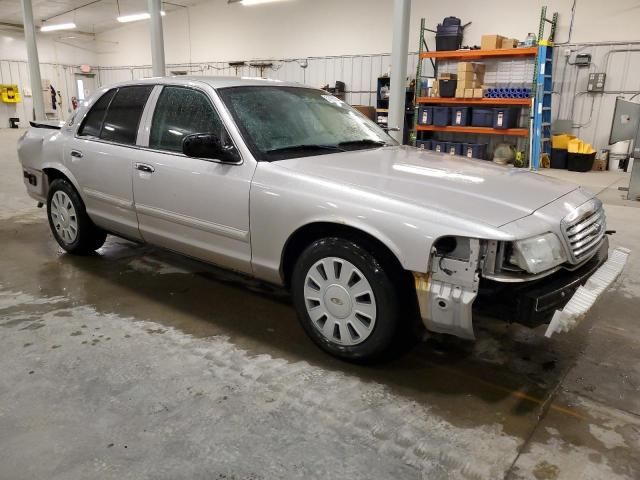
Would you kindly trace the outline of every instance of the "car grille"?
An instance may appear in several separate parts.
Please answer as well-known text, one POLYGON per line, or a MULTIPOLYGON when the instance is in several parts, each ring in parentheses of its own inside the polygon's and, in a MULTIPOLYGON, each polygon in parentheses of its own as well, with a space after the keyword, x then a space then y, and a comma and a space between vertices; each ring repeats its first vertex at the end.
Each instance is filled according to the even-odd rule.
POLYGON ((606 228, 606 217, 600 201, 593 201, 580 207, 577 212, 567 217, 578 216, 569 222, 563 221, 563 230, 567 241, 570 247, 570 252, 572 256, 572 263, 578 263, 590 257, 599 246, 605 234, 606 228))

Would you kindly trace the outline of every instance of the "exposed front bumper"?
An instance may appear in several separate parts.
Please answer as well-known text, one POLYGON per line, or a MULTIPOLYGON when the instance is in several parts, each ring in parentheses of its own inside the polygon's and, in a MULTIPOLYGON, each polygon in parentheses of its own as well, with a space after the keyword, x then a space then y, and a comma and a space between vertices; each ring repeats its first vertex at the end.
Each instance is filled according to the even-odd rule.
MULTIPOLYGON (((609 251, 609 239, 605 237, 598 251, 592 258, 579 268, 573 271, 562 270, 536 281, 514 284, 507 284, 484 279, 481 280, 479 295, 474 306, 478 312, 498 317, 510 322, 520 323, 531 327, 535 327, 550 322, 556 311, 561 310, 572 300, 577 291, 591 279, 603 265, 608 265, 609 251)), ((619 250, 615 250, 616 262, 620 260, 619 250)), ((610 280, 609 284, 614 281, 619 272, 610 280)), ((582 291, 580 298, 586 295, 582 291)))
POLYGON ((608 260, 602 265, 598 269, 592 276, 590 276, 584 285, 579 287, 572 297, 562 310, 556 310, 550 323, 546 331, 545 336, 549 337, 555 332, 567 331, 573 328, 584 316, 591 308, 600 296, 617 278, 621 274, 630 253, 629 249, 618 247, 609 256, 608 260))

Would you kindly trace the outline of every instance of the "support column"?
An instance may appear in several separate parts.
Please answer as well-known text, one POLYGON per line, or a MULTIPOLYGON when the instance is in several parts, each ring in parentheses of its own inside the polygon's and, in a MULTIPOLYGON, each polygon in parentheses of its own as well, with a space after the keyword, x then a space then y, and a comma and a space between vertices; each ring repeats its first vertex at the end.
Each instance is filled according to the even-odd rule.
POLYGON ((161 12, 161 0, 148 0, 148 8, 150 15, 151 48, 152 58, 152 71, 154 77, 161 77, 166 75, 165 59, 163 35, 163 30, 161 12))
POLYGON ((403 136, 405 112, 405 90, 406 84, 409 29, 411 0, 394 0, 393 37, 391 60, 391 68, 390 89, 388 123, 389 128, 399 128, 399 131, 390 131, 389 134, 399 142, 402 142, 403 136))
POLYGON ((44 105, 44 100, 42 92, 42 85, 39 61, 33 17, 32 3, 31 0, 21 0, 23 15, 25 40, 27 51, 27 55, 31 88, 32 92, 32 98, 35 120, 45 120, 44 105))

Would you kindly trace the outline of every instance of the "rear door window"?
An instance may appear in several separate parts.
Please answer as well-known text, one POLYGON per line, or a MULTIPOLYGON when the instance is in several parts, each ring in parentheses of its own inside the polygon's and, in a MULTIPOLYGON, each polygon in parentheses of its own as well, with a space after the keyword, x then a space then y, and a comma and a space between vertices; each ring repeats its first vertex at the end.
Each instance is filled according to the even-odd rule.
POLYGON ((88 136, 99 137, 106 111, 117 90, 113 89, 105 93, 92 107, 86 116, 78 132, 78 136, 88 136))
POLYGON ((189 88, 169 86, 163 88, 156 105, 150 132, 149 147, 155 149, 182 152, 182 141, 186 135, 198 133, 214 133, 218 135, 224 135, 224 127, 222 122, 207 96, 202 92, 189 88))
POLYGON ((135 145, 140 120, 147 100, 153 88, 153 85, 120 87, 110 104, 99 137, 105 140, 128 145, 135 145))

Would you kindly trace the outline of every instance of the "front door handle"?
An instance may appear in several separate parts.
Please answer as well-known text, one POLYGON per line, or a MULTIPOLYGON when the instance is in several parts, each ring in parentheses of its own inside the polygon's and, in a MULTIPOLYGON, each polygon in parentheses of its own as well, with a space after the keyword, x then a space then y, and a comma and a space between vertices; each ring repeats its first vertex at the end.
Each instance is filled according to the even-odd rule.
POLYGON ((150 165, 142 163, 136 163, 135 165, 137 170, 148 173, 152 173, 155 171, 154 167, 153 167, 150 165))
POLYGON ((83 153, 77 150, 71 150, 70 154, 72 157, 81 158, 83 157, 83 153))

